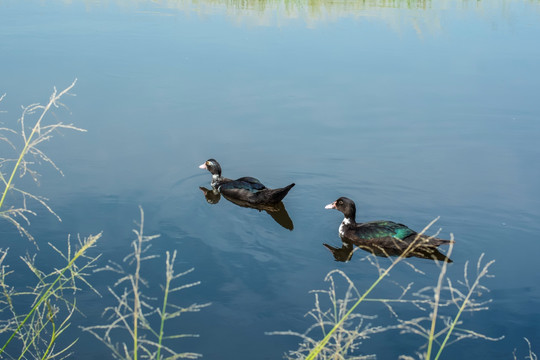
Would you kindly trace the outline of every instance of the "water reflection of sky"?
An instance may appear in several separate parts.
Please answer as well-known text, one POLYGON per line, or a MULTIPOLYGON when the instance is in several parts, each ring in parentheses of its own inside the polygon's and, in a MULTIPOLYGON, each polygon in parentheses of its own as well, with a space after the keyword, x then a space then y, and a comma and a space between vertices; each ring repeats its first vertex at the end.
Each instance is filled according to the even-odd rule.
MULTIPOLYGON (((337 265, 321 243, 339 245, 336 231, 340 215, 323 210, 324 205, 345 194, 357 200, 359 220, 389 218, 419 229, 438 214, 444 235, 454 232, 457 240, 451 272, 457 276, 466 260, 474 260, 483 252, 496 260, 495 279, 488 281, 495 301, 490 311, 472 317, 473 328, 494 336, 508 335, 502 343, 471 342, 482 356, 509 359, 512 349, 520 346, 522 337, 539 338, 537 241, 540 194, 537 185, 540 169, 536 164, 539 109, 537 103, 540 51, 537 46, 539 9, 536 1, 500 1, 392 2, 254 2, 262 8, 241 7, 236 1, 91 2, 4 2, 0 4, 1 43, 0 93, 6 92, 1 122, 15 122, 21 104, 46 100, 52 86, 64 87, 77 77, 76 97, 64 99, 71 112, 57 111, 59 118, 89 130, 84 134, 64 134, 45 147, 67 176, 62 178, 45 170, 38 192, 47 196, 64 221, 59 223, 46 216, 36 218, 31 229, 44 239, 64 238, 64 234, 105 232, 101 250, 113 257, 121 257, 140 203, 146 208, 148 232, 163 234, 159 249, 180 249, 182 267, 195 266, 202 288, 186 295, 186 299, 215 304, 179 325, 202 335, 187 346, 208 358, 258 359, 261 351, 273 359, 294 345, 294 340, 264 336, 265 331, 306 328, 304 314, 313 303, 306 291, 323 287, 322 278, 330 268, 341 267, 362 285, 371 279, 360 261, 337 265), (223 201, 215 205, 207 204, 198 186, 208 186, 210 178, 196 166, 211 156, 220 160, 228 177, 257 176, 271 188, 297 182, 285 202, 295 230, 285 230, 268 215, 223 201), (242 358, 234 350, 242 346, 242 358)), ((399 351, 413 353, 405 338, 391 349, 378 343, 368 344, 384 358, 396 358, 399 351)), ((461 355, 469 343, 449 348, 449 358, 461 355)), ((80 342, 92 359, 99 347, 80 342)), ((406 274, 397 274, 397 280, 410 280, 406 274)), ((431 280, 414 278, 423 285, 431 280)), ((419 263, 429 272, 431 264, 419 263)))

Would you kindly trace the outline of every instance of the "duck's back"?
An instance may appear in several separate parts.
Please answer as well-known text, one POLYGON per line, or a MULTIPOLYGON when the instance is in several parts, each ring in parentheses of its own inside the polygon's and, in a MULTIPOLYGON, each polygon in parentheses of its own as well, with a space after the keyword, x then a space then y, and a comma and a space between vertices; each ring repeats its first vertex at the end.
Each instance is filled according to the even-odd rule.
POLYGON ((288 192, 294 185, 294 183, 282 188, 274 189, 270 189, 263 185, 258 179, 250 177, 243 177, 224 184, 219 187, 220 192, 227 197, 246 202, 253 205, 276 205, 285 197, 288 192))
POLYGON ((401 249, 405 248, 414 241, 418 241, 417 245, 423 247, 435 247, 444 244, 448 244, 454 241, 441 239, 420 234, 403 224, 382 220, 384 221, 374 221, 351 225, 347 227, 343 233, 343 237, 348 239, 359 245, 366 245, 371 246, 373 245, 384 248, 394 248, 401 249))
POLYGON ((243 177, 234 181, 239 187, 247 189, 254 192, 266 189, 266 186, 261 183, 258 179, 251 177, 243 177))
POLYGON ((219 191, 224 195, 230 198, 251 203, 255 201, 257 194, 266 189, 266 188, 258 179, 250 177, 243 177, 236 180, 232 180, 228 182, 224 183, 219 186, 219 191))
POLYGON ((402 240, 412 235, 416 235, 416 232, 412 230, 405 225, 389 221, 379 220, 381 221, 374 221, 358 224, 354 227, 353 232, 359 239, 365 239, 363 240, 391 237, 402 240))
POLYGON ((236 180, 232 180, 224 183, 219 186, 219 192, 230 192, 236 190, 243 191, 247 191, 253 193, 266 189, 266 188, 258 179, 251 177, 243 177, 236 180))

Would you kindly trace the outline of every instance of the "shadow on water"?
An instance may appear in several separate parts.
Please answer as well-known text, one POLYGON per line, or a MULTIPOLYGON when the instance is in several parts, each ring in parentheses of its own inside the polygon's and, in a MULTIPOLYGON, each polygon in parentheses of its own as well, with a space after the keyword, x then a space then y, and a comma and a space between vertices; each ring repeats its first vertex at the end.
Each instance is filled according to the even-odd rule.
MULTIPOLYGON (((393 257, 402 256, 406 249, 405 247, 396 246, 394 247, 388 247, 378 246, 371 244, 360 244, 356 242, 354 243, 347 239, 342 237, 342 246, 339 248, 333 246, 326 243, 322 244, 333 254, 335 261, 344 262, 350 261, 355 251, 355 246, 376 256, 383 257, 393 257)), ((442 253, 435 247, 418 246, 411 250, 405 257, 409 258, 414 257, 431 260, 445 261, 452 264, 452 260, 442 253)))
POLYGON ((203 193, 206 199, 209 204, 217 204, 220 200, 222 195, 227 200, 238 206, 255 209, 259 211, 259 212, 264 211, 270 215, 278 224, 287 229, 292 231, 295 228, 292 220, 285 209, 285 206, 282 201, 275 205, 255 205, 243 200, 221 194, 220 192, 214 189, 210 189, 203 187, 198 187, 203 193))

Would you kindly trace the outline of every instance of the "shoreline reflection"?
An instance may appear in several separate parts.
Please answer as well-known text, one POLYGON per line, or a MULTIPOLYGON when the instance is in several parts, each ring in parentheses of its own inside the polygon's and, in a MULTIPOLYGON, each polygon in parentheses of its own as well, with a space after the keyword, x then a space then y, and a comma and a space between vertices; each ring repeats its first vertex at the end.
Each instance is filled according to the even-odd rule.
MULTIPOLYGON (((189 14, 210 15, 225 13, 227 17, 238 23, 246 22, 253 25, 262 26, 275 26, 280 27, 290 21, 302 20, 309 27, 314 27, 320 23, 332 22, 345 18, 361 19, 379 19, 398 31, 408 28, 414 29, 419 34, 440 32, 444 24, 443 19, 448 10, 470 11, 484 14, 492 12, 501 12, 509 21, 513 21, 511 5, 518 4, 523 0, 493 0, 489 1, 449 0, 438 1, 426 0, 315 0, 188 0, 83 0, 87 10, 100 7, 107 8, 112 4, 124 9, 134 9, 138 12, 162 16, 174 16, 177 11, 189 14)), ((525 3, 533 9, 539 4, 532 2, 525 3)), ((63 0, 66 5, 71 5, 76 2, 63 0)))

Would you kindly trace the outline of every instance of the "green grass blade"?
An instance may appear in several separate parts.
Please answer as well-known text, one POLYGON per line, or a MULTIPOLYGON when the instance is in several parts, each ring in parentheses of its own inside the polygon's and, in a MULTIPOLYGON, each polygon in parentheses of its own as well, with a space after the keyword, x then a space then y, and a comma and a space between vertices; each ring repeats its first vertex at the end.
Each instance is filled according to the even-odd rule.
POLYGON ((39 298, 39 299, 16 329, 3 346, 0 350, 0 355, 4 352, 6 348, 12 340, 18 333, 32 315, 39 307, 42 303, 49 299, 49 298, 54 292, 53 290, 56 284, 62 279, 65 272, 71 268, 72 268, 76 260, 82 255, 91 247, 95 244, 96 241, 100 238, 102 234, 100 233, 94 236, 89 236, 87 240, 83 246, 75 254, 67 266, 62 269, 59 274, 51 285, 47 289, 39 298))

